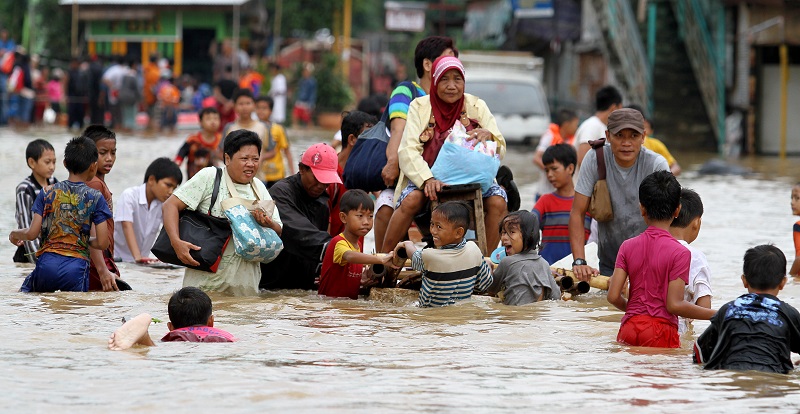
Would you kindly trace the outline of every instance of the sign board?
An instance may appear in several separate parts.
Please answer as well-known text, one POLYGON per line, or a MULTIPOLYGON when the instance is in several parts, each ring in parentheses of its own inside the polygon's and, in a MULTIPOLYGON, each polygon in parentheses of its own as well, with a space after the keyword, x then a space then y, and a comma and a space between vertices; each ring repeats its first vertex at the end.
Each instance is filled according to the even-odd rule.
POLYGON ((423 32, 425 29, 425 18, 426 4, 417 2, 398 2, 390 1, 385 3, 385 26, 386 30, 395 31, 423 32))
POLYGON ((553 0, 512 0, 512 6, 515 18, 534 18, 551 17, 554 15, 553 0))

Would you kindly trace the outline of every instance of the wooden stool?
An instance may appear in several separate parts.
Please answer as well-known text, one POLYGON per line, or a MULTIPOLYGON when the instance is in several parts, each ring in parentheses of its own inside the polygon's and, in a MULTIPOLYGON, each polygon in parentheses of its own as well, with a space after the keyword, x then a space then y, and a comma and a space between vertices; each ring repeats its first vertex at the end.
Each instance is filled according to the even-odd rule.
POLYGON ((471 220, 470 228, 476 232, 477 244, 485 257, 490 255, 487 245, 482 196, 480 184, 474 183, 473 184, 451 185, 443 186, 441 191, 437 195, 438 200, 431 203, 431 209, 434 209, 441 203, 449 201, 464 201, 471 205, 473 213, 471 220))

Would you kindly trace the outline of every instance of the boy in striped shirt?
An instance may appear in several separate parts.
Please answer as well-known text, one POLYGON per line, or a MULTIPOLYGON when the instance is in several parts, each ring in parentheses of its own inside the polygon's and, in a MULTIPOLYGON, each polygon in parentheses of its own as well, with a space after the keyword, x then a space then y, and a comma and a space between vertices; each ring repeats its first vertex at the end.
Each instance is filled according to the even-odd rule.
POLYGON ((412 269, 422 272, 422 284, 419 296, 420 307, 446 306, 471 297, 473 291, 480 293, 485 292, 493 281, 491 269, 484 259, 480 249, 473 241, 467 241, 464 237, 470 222, 470 208, 466 203, 450 201, 442 204, 432 211, 430 230, 436 249, 417 250, 410 240, 399 244, 398 248, 403 247, 412 261, 412 269))
MULTIPOLYGON (((542 247, 540 254, 548 263, 553 264, 571 253, 568 225, 570 213, 575 193, 573 181, 573 176, 577 160, 577 153, 572 145, 562 143, 549 147, 542 156, 546 178, 555 189, 554 192, 542 195, 536 203, 532 211, 539 221, 539 225, 542 230, 542 247)), ((585 241, 589 238, 591 222, 591 218, 587 213, 584 219, 585 241)))
MULTIPOLYGON (((25 178, 16 188, 16 219, 19 230, 30 227, 33 217, 32 207, 39 192, 44 188, 57 182, 53 175, 56 163, 56 158, 53 146, 47 141, 40 138, 29 143, 26 149, 26 156, 27 164, 32 172, 30 176, 25 178)), ((17 250, 13 258, 13 262, 26 263, 36 263, 36 254, 40 246, 40 239, 36 238, 25 242, 17 250)))

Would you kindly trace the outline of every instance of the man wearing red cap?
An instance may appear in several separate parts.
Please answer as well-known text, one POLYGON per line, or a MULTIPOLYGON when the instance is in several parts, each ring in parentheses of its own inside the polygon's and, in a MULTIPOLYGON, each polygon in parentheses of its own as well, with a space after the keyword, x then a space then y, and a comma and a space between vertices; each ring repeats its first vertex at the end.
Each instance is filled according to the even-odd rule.
POLYGON ((319 275, 318 268, 321 262, 321 254, 325 245, 332 238, 327 231, 330 215, 326 190, 329 184, 342 182, 337 172, 338 160, 335 150, 327 144, 321 143, 310 146, 303 154, 299 166, 299 172, 280 181, 268 189, 280 212, 284 230, 281 237, 285 248, 274 261, 261 265, 262 273, 260 288, 272 290, 279 289, 315 289, 315 278, 319 275))

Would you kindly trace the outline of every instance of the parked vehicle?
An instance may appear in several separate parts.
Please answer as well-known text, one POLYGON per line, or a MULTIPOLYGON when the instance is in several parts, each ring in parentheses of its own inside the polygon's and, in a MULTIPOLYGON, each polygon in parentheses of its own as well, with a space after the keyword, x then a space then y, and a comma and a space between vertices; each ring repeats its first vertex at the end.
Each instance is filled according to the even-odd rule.
POLYGON ((527 53, 513 52, 462 52, 459 57, 464 64, 467 72, 466 92, 477 96, 485 101, 495 117, 499 128, 509 144, 536 144, 548 128, 551 121, 547 98, 541 82, 543 71, 543 60, 527 53))

